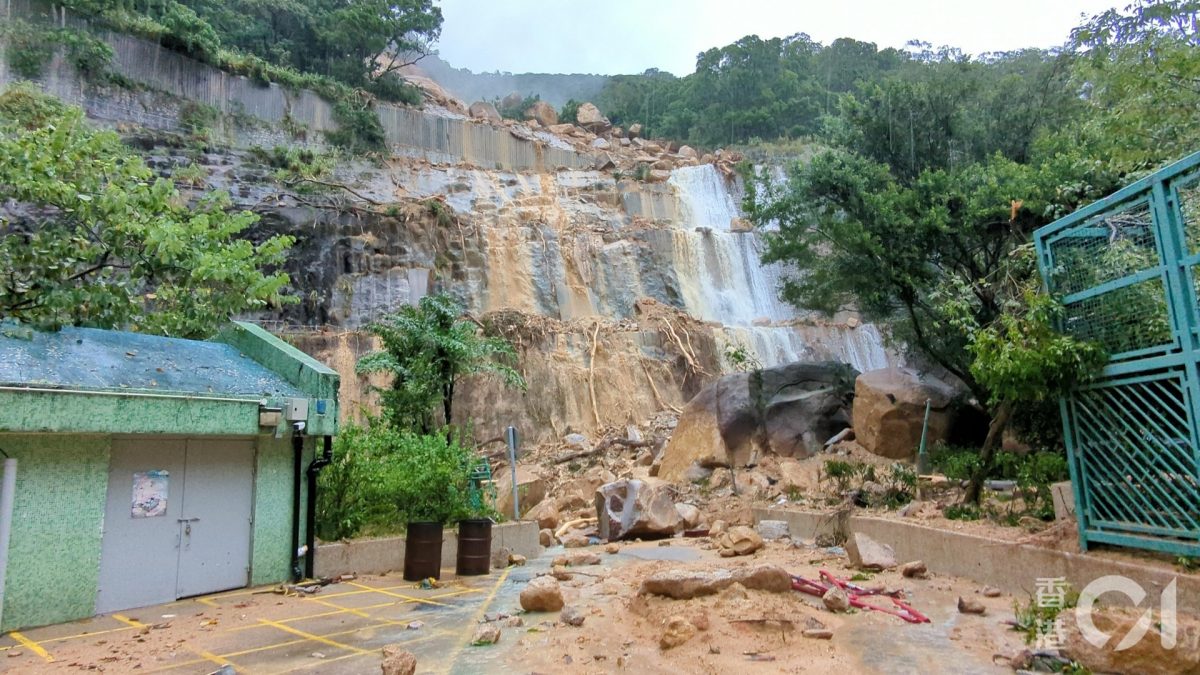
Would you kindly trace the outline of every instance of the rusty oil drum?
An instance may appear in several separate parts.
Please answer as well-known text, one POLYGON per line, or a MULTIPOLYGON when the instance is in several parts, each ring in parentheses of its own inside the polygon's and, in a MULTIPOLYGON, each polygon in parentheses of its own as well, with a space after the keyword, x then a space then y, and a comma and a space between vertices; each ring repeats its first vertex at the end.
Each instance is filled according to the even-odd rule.
POLYGON ((429 578, 440 579, 443 532, 443 524, 436 522, 410 522, 407 526, 404 563, 404 581, 418 581, 429 578))
POLYGON ((488 519, 469 519, 459 521, 456 572, 457 576, 484 575, 490 573, 491 551, 491 541, 492 521, 488 519))

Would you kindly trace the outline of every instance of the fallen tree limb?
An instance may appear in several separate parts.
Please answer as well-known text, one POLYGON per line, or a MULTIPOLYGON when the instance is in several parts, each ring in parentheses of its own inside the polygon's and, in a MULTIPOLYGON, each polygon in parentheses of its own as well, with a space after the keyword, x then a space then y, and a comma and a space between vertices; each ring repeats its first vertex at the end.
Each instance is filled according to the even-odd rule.
POLYGON ((555 539, 560 538, 563 534, 579 525, 598 521, 596 517, 588 517, 586 518, 581 518, 569 521, 561 526, 555 533, 555 539))

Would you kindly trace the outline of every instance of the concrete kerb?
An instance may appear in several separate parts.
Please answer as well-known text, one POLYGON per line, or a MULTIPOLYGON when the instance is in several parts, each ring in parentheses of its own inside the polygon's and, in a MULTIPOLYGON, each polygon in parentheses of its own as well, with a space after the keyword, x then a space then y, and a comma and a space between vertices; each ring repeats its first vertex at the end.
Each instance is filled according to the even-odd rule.
MULTIPOLYGON (((316 548, 315 573, 318 577, 330 577, 342 574, 381 574, 404 569, 405 539, 401 537, 382 538, 323 543, 316 548)), ((536 522, 512 522, 493 525, 491 547, 493 553, 502 548, 531 559, 542 554, 538 536, 539 531, 536 522)), ((447 528, 443 536, 442 561, 443 567, 453 567, 457 556, 457 536, 454 528, 447 528)))
MULTIPOLYGON (((1147 591, 1147 600, 1141 604, 1156 606, 1161 593, 1174 579, 1177 583, 1178 607, 1200 607, 1200 575, 1183 574, 1166 567, 1151 566, 1092 555, 1053 550, 1030 545, 998 541, 977 535, 944 530, 917 524, 875 517, 774 508, 754 508, 753 512, 755 523, 764 520, 782 520, 788 522, 793 538, 813 539, 822 534, 839 534, 862 533, 881 543, 892 546, 899 562, 922 560, 931 572, 969 579, 984 585, 990 585, 1017 596, 1035 594, 1038 578, 1064 577, 1075 590, 1081 590, 1097 578, 1110 575, 1126 576, 1139 584, 1147 591)), ((1130 599, 1117 592, 1104 595, 1105 604, 1130 604, 1130 599)))

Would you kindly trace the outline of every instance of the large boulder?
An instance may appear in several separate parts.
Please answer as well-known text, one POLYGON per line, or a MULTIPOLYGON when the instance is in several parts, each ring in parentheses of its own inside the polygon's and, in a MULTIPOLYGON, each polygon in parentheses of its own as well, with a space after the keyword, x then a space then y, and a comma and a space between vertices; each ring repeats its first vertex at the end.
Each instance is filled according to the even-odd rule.
POLYGON ((500 123, 502 119, 494 104, 482 101, 476 101, 469 106, 469 113, 472 118, 494 123, 500 123))
POLYGON ((610 130, 612 126, 610 122, 595 105, 589 102, 585 102, 578 107, 576 119, 579 126, 595 134, 601 134, 610 130))
POLYGON ((627 134, 630 139, 635 139, 640 137, 643 131, 643 125, 640 123, 635 123, 628 126, 627 134))
POLYGON ((913 459, 917 453, 924 421, 926 401, 930 401, 930 414, 927 439, 928 446, 948 438, 953 422, 957 391, 951 385, 931 377, 923 377, 911 370, 899 368, 888 368, 863 373, 856 379, 852 418, 856 441, 865 449, 877 455, 893 459, 913 459))
POLYGON ((558 117, 554 107, 545 101, 538 100, 524 112, 525 119, 529 119, 536 120, 542 127, 549 127, 558 124, 558 117))
POLYGON ((501 108, 513 108, 519 105, 525 98, 518 92, 511 92, 501 100, 501 108))
POLYGON ((673 488, 668 484, 658 480, 623 479, 601 486, 595 493, 595 503, 598 519, 599 536, 610 541, 621 539, 639 537, 670 536, 684 528, 684 519, 676 508, 672 496, 673 488))
MULTIPOLYGON (((546 481, 530 467, 517 465, 517 487, 519 512, 523 515, 542 502, 546 496, 546 481)), ((511 518, 513 514, 513 482, 511 470, 505 467, 500 470, 496 485, 496 509, 507 518, 511 518)))
POLYGON ((851 401, 856 371, 848 365, 835 362, 799 362, 753 372, 726 375, 707 386, 686 405, 669 443, 663 451, 658 476, 667 480, 680 482, 693 464, 707 468, 732 466, 741 467, 757 463, 759 457, 768 451, 784 457, 806 458, 821 450, 825 440, 849 425, 851 401))

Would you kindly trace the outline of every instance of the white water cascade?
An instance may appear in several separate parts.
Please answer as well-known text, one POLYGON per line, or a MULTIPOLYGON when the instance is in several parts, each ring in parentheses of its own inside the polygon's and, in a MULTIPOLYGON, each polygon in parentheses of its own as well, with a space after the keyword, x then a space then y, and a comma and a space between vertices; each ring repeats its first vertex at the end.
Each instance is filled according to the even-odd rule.
POLYGON ((755 231, 734 231, 732 224, 743 215, 738 207, 742 191, 740 181, 727 181, 712 164, 676 169, 668 182, 674 188, 680 208, 673 235, 675 265, 686 310, 698 318, 722 324, 726 343, 748 345, 765 367, 798 360, 834 359, 847 362, 860 371, 888 367, 897 359, 885 349, 880 331, 871 324, 852 328, 846 324, 804 322, 793 307, 778 298, 785 270, 780 264, 762 264, 763 239, 755 231))

